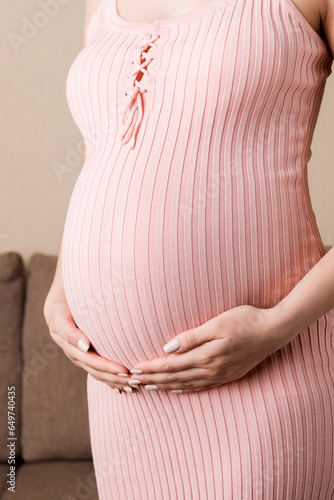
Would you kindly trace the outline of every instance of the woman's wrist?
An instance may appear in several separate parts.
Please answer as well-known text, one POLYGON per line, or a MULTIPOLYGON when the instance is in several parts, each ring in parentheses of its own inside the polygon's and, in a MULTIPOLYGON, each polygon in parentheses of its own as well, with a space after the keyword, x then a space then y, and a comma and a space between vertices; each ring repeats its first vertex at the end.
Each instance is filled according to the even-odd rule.
POLYGON ((54 282, 51 287, 46 297, 43 310, 44 316, 47 322, 48 322, 50 312, 54 305, 60 303, 64 304, 66 303, 67 305, 67 301, 64 289, 62 283, 56 282, 54 282))
POLYGON ((273 334, 276 335, 278 340, 289 342, 301 332, 320 318, 334 307, 334 246, 322 257, 283 299, 270 309, 268 314, 270 323, 272 326, 273 334))
POLYGON ((287 343, 294 339, 303 328, 303 326, 298 315, 291 314, 285 305, 283 300, 270 309, 271 316, 271 320, 273 325, 273 330, 276 335, 281 338, 286 340, 286 344, 287 343))
POLYGON ((274 306, 265 310, 267 315, 268 325, 268 329, 273 339, 278 346, 280 348, 292 341, 302 330, 304 327, 298 316, 290 313, 285 303, 281 301, 274 306))
POLYGON ((300 333, 318 319, 317 315, 312 315, 312 311, 308 310, 304 305, 299 304, 292 299, 296 298, 287 296, 270 309, 268 309, 268 315, 273 335, 279 343, 283 346, 290 342, 300 333))

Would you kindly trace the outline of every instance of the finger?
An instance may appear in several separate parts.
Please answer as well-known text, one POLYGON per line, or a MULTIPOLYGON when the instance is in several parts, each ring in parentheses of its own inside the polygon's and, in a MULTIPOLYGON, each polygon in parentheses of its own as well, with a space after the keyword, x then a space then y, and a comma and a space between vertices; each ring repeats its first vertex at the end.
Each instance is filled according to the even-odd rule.
POLYGON ((112 387, 116 387, 120 390, 124 390, 124 387, 127 387, 127 392, 129 387, 136 389, 139 389, 134 386, 127 385, 122 377, 117 376, 107 372, 103 372, 90 367, 79 361, 78 361, 76 365, 83 369, 88 373, 94 378, 99 381, 106 383, 112 387))
POLYGON ((144 390, 152 390, 153 391, 152 387, 157 388, 153 389, 159 391, 175 391, 190 392, 194 392, 199 390, 203 390, 221 385, 217 383, 211 383, 206 379, 198 379, 194 380, 180 383, 166 384, 159 384, 149 385, 147 389, 143 386, 144 390))
POLYGON ((182 332, 171 339, 163 348, 166 354, 174 352, 182 353, 190 350, 200 345, 213 339, 217 330, 217 319, 214 317, 209 320, 203 324, 197 327, 182 332))
MULTIPOLYGON (((66 343, 66 346, 62 345, 61 346, 65 352, 73 358, 79 361, 85 365, 89 367, 98 371, 103 372, 111 373, 116 375, 119 373, 127 374, 127 369, 122 365, 101 356, 93 350, 90 349, 86 354, 82 352, 72 345, 66 343)), ((62 337, 58 334, 54 334, 58 340, 60 338, 62 337)))
MULTIPOLYGON (((173 373, 169 372, 163 373, 155 373, 151 375, 134 375, 130 379, 130 384, 132 387, 132 380, 136 380, 140 382, 141 385, 170 384, 183 382, 201 379, 205 379, 205 370, 197 368, 191 368, 186 370, 180 371, 173 373)), ((213 378, 206 378, 207 381, 213 378)))
POLYGON ((50 323, 50 334, 58 334, 61 339, 59 339, 62 344, 66 342, 74 346, 79 349, 83 352, 87 352, 90 346, 90 341, 88 338, 77 326, 68 310, 69 309, 60 309, 54 312, 54 319, 50 323))
POLYGON ((135 365, 132 370, 136 369, 140 369, 145 374, 155 373, 172 372, 177 372, 185 370, 194 367, 197 363, 198 357, 194 350, 180 354, 176 353, 171 355, 167 357, 157 358, 150 360, 143 361, 135 365))

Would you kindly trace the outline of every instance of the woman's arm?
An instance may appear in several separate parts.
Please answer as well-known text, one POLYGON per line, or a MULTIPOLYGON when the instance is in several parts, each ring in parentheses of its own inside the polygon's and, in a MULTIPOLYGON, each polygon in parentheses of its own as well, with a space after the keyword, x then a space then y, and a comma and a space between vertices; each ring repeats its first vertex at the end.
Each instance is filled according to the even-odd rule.
POLYGON ((281 301, 274 306, 272 310, 274 321, 278 328, 276 333, 284 338, 289 342, 305 328, 329 311, 334 308, 334 245, 281 301))
MULTIPOLYGON (((45 319, 48 325, 50 324, 50 315, 52 312, 53 308, 56 303, 67 303, 64 288, 62 272, 62 241, 63 237, 61 237, 56 268, 56 269, 52 284, 49 291, 45 301, 43 311, 45 319)), ((86 344, 88 340, 79 335, 75 340, 75 344, 80 337, 86 344)), ((85 156, 86 152, 85 145, 84 143, 83 152, 83 163, 85 160, 85 156)), ((87 347, 89 347, 89 341, 87 347)))

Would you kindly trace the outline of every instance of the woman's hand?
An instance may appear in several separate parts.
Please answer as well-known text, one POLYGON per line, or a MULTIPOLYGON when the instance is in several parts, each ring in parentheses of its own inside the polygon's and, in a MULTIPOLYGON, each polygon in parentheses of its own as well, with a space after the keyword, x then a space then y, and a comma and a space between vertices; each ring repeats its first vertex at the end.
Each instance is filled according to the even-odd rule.
POLYGON ((131 387, 124 382, 128 376, 128 370, 122 365, 111 361, 98 355, 90 346, 90 341, 85 335, 77 326, 72 316, 68 305, 63 295, 55 300, 51 289, 44 305, 44 315, 51 337, 61 348, 72 363, 88 372, 95 379, 105 383, 119 392, 126 386, 125 392, 132 392, 131 387), (121 372, 125 376, 118 376, 121 372), (82 346, 83 350, 80 350, 82 346))
POLYGON ((132 375, 129 381, 138 380, 143 385, 149 385, 148 390, 154 389, 167 390, 175 392, 195 392, 218 386, 239 379, 264 359, 290 341, 295 333, 280 330, 274 309, 262 309, 247 305, 241 305, 222 313, 196 328, 185 331, 174 337, 164 348, 165 352, 174 352, 168 356, 140 362, 133 366, 131 370, 142 370, 144 374, 132 375))

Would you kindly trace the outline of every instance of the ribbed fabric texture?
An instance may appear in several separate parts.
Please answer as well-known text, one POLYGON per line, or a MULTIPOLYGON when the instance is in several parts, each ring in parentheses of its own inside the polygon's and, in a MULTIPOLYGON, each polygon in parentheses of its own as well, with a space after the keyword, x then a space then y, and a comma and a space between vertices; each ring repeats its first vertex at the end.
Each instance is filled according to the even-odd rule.
MULTIPOLYGON (((164 356, 163 345, 178 333, 197 326, 228 309, 245 303, 266 309, 280 302, 325 253, 311 204, 307 178, 307 164, 311 155, 311 142, 327 78, 331 72, 332 58, 325 43, 290 0, 218 0, 192 13, 154 22, 131 22, 120 17, 114 0, 103 0, 88 27, 88 43, 78 55, 69 70, 66 88, 69 107, 86 143, 87 154, 70 201, 64 229, 62 255, 65 292, 75 321, 99 354, 130 368, 139 361, 164 356)), ((100 500, 196 500, 329 500, 334 498, 334 309, 299 334, 296 338, 237 381, 202 392, 175 394, 165 391, 147 391, 140 386, 138 392, 118 394, 112 388, 88 375, 87 386, 92 449, 100 500)))

